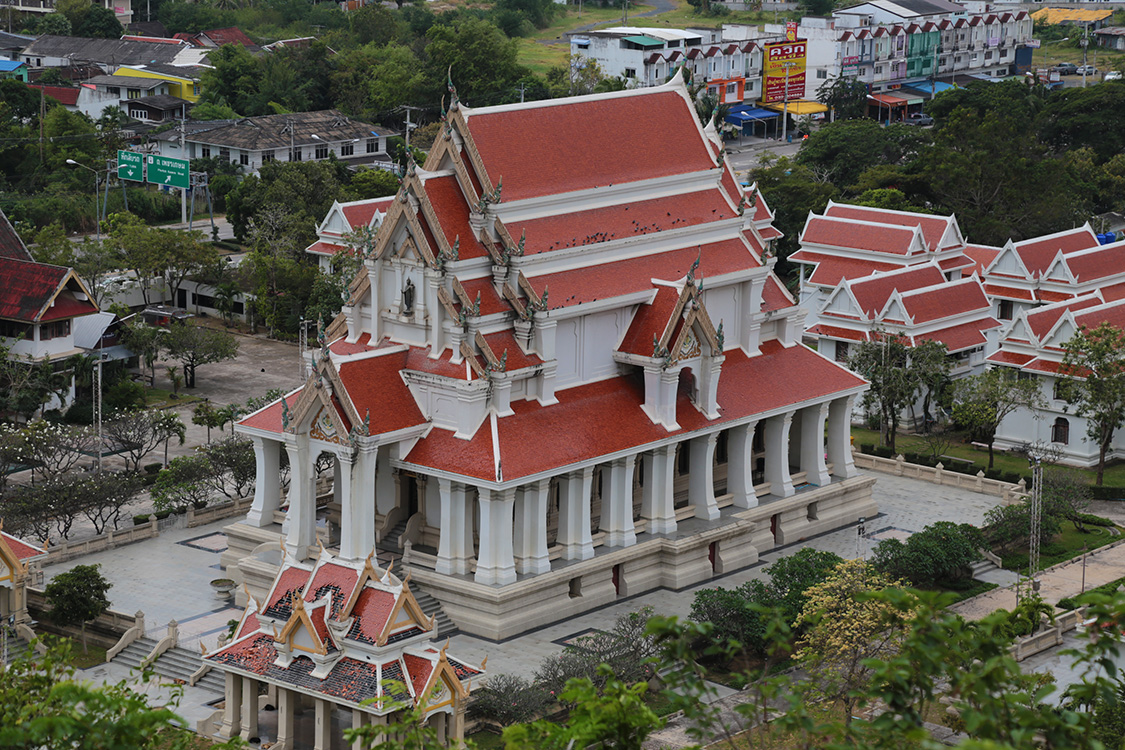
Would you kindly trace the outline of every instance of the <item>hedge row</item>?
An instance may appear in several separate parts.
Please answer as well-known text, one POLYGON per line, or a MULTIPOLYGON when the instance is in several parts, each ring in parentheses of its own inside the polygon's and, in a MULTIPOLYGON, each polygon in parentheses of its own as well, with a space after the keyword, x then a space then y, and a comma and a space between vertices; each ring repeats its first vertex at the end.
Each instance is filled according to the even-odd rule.
POLYGON ((1074 597, 1067 597, 1060 600, 1056 605, 1059 609, 1070 611, 1075 609, 1085 603, 1087 594, 1096 594, 1108 596, 1114 594, 1123 583, 1125 583, 1125 578, 1120 578, 1097 587, 1090 589, 1084 593, 1074 597))

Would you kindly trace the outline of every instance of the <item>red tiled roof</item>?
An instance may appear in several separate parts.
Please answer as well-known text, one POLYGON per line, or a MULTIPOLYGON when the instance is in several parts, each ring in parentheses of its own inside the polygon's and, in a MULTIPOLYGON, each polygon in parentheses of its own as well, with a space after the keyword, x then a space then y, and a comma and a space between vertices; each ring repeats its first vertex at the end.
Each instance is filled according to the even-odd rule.
POLYGON ((243 32, 238 27, 227 27, 229 28, 214 29, 201 32, 200 36, 205 36, 218 46, 222 46, 228 44, 232 44, 247 47, 256 46, 254 42, 243 32))
POLYGON ((709 189, 700 191, 570 213, 557 214, 507 226, 514 239, 526 232, 525 254, 532 255, 565 248, 581 246, 703 224, 713 221, 734 218, 737 214, 718 190, 709 189))
POLYGON ((395 196, 388 196, 342 206, 342 211, 350 226, 354 229, 361 226, 369 226, 376 212, 381 212, 385 213, 395 200, 395 196))
POLYGON ((903 304, 916 325, 973 311, 988 311, 991 306, 978 281, 974 279, 944 283, 931 289, 925 289, 902 295, 903 304))
POLYGON ((1097 328, 1100 324, 1107 323, 1116 328, 1125 330, 1125 304, 1106 305, 1106 306, 1081 314, 1075 315, 1075 322, 1079 325, 1091 329, 1097 328))
POLYGON ((375 348, 370 345, 370 333, 363 333, 358 337, 356 342, 350 343, 344 338, 339 339, 329 344, 329 349, 331 352, 341 356, 345 356, 364 352, 375 348))
POLYGON ((360 593, 352 610, 352 615, 355 619, 347 637, 353 640, 357 640, 367 643, 374 644, 382 633, 393 610, 396 602, 395 596, 390 592, 366 586, 360 593))
MULTIPOLYGON (((763 289, 762 306, 761 311, 775 311, 791 307, 796 304, 790 294, 782 287, 778 278, 771 274, 766 283, 763 289)), ((718 321, 715 321, 715 325, 718 326, 718 321)))
POLYGON ((903 268, 902 264, 871 261, 863 259, 842 258, 830 255, 800 250, 789 257, 790 262, 817 264, 807 282, 822 286, 835 287, 841 279, 854 279, 867 276, 877 272, 891 271, 903 268))
POLYGON ((318 566, 314 572, 313 577, 304 590, 304 600, 311 603, 323 599, 330 591, 332 595, 332 606, 331 613, 333 617, 337 616, 341 608, 350 597, 359 579, 359 572, 353 568, 330 562, 326 562, 318 566))
POLYGON ((494 186, 503 178, 504 201, 529 198, 712 169, 716 166, 704 142, 693 108, 680 92, 657 89, 605 97, 564 99, 526 105, 465 111, 468 127, 494 186), (612 138, 591 138, 575 137, 593 127, 603 133, 623 134, 612 138), (676 148, 662 149, 664 143, 674 143, 676 148))
POLYGON ((477 379, 476 373, 464 363, 456 364, 452 363, 452 353, 451 349, 445 349, 437 359, 429 357, 430 347, 411 347, 403 369, 416 371, 461 380, 468 380, 477 379))
POLYGON ((0 257, 28 261, 33 261, 32 257, 26 246, 2 210, 0 210, 0 257))
POLYGON ((945 344, 948 352, 952 353, 979 346, 983 346, 987 341, 984 331, 1001 326, 1000 322, 990 317, 983 319, 945 328, 935 331, 916 335, 915 340, 934 340, 945 344))
POLYGON ((46 554, 46 550, 40 548, 30 544, 6 532, 0 532, 4 541, 19 560, 23 561, 46 554))
POLYGON ((1088 296, 1076 299, 1068 304, 1052 305, 1048 307, 1033 311, 1028 314, 1026 320, 1033 333, 1040 339, 1046 336, 1067 310, 1078 311, 1101 305, 1101 300, 1093 296, 1088 296))
POLYGON ((76 87, 65 87, 35 84, 27 84, 29 88, 41 90, 48 96, 56 100, 66 106, 77 106, 79 96, 80 88, 76 87))
POLYGON ((810 328, 807 333, 823 336, 834 339, 840 339, 854 341, 868 341, 867 332, 823 324, 817 324, 810 328))
POLYGON ((333 255, 341 251, 347 249, 345 245, 327 242, 319 240, 306 248, 306 252, 321 255, 333 255))
POLYGON ((1001 349, 986 357, 986 361, 994 363, 1018 366, 1022 366, 1034 359, 1034 355, 1017 353, 1001 349))
MULTIPOLYGON (((69 273, 69 269, 63 267, 5 257, 0 257, 0 279, 4 280, 0 288, 0 318, 29 322, 37 321, 41 310, 45 307, 69 273)), ((96 308, 88 312, 97 312, 96 308)))
POLYGON ((1034 293, 1030 290, 1018 288, 995 285, 986 283, 984 286, 985 293, 993 297, 997 297, 1022 301, 1035 301, 1034 293))
POLYGON ((817 216, 813 216, 807 223, 804 233, 800 239, 802 245, 819 245, 829 247, 858 249, 888 255, 903 256, 910 255, 915 231, 904 227, 875 224, 817 216))
POLYGON ((1102 246, 1083 252, 1074 253, 1066 258, 1066 264, 1070 271, 1078 282, 1084 282, 1092 280, 1125 273, 1125 255, 1123 255, 1123 245, 1115 244, 1106 246, 1102 246))
POLYGON ((507 352, 506 370, 510 371, 542 365, 543 361, 537 354, 525 354, 510 330, 506 330, 490 334, 484 335, 485 340, 496 356, 500 358, 507 352))
POLYGON ((287 619, 291 608, 290 599, 293 595, 304 587, 308 580, 311 571, 289 565, 280 572, 262 609, 263 613, 279 617, 281 619, 287 619))
POLYGON ((505 300, 498 295, 492 281, 492 277, 485 277, 461 282, 470 300, 474 302, 479 292, 481 298, 480 309, 480 315, 486 315, 510 312, 512 308, 505 300))
POLYGON ((1023 241, 1015 244, 1015 248, 1024 265, 1033 277, 1040 275, 1047 269, 1060 251, 1065 255, 1080 250, 1097 247, 1098 243, 1096 236, 1090 228, 1086 226, 1046 237, 1023 241))
POLYGON ((411 654, 404 654, 402 660, 411 683, 414 696, 421 696, 435 665, 428 659, 411 654))
POLYGON ((234 641, 240 639, 260 629, 260 622, 255 611, 247 611, 246 616, 239 630, 235 635, 234 641))
MULTIPOLYGON (((484 257, 488 253, 469 224, 470 208, 454 176, 450 175, 445 177, 431 177, 425 181, 425 190, 450 247, 459 239, 458 254, 459 259, 470 259, 484 257)), ((437 254, 437 246, 432 249, 437 254)))
POLYGON ((1001 248, 991 246, 977 245, 965 245, 964 254, 972 260, 975 264, 973 268, 978 274, 983 274, 984 270, 995 258, 999 253, 1001 248))
POLYGON ((1024 369, 1049 374, 1059 374, 1061 367, 1061 362, 1037 358, 1024 365, 1024 369))
POLYGON ((91 300, 78 300, 71 291, 63 290, 55 299, 54 303, 44 311, 39 319, 41 323, 92 314, 99 312, 98 308, 91 300))
POLYGON ((972 259, 964 255, 956 255, 956 256, 944 258, 937 260, 939 266, 943 271, 947 271, 959 269, 966 269, 974 267, 975 263, 972 259))
MULTIPOLYGON (((282 399, 279 400, 255 413, 248 416, 239 421, 238 425, 280 433, 282 429, 282 416, 283 410, 282 399)), ((302 390, 298 390, 291 396, 284 397, 292 410, 302 390)))
POLYGON ((618 349, 622 352, 640 356, 650 357, 654 356, 654 340, 658 340, 662 337, 681 294, 677 289, 667 286, 659 286, 656 291, 655 297, 651 303, 640 306, 631 323, 618 349))
POLYGON ((929 264, 890 273, 872 275, 850 281, 850 290, 864 313, 871 317, 882 311, 892 293, 897 290, 901 293, 941 284, 946 280, 940 269, 929 264))
POLYGON ((374 435, 395 431, 422 424, 426 421, 399 372, 406 364, 410 352, 402 351, 342 363, 339 368, 339 375, 357 412, 360 416, 370 413, 370 434, 374 435))
POLYGON ((932 251, 939 249, 939 244, 945 232, 953 221, 953 217, 901 212, 844 204, 831 204, 825 211, 826 216, 907 227, 921 226, 926 246, 932 251))
MULTIPOLYGON (((676 411, 680 429, 671 433, 652 422, 642 410, 643 385, 631 377, 617 377, 557 392, 559 403, 545 408, 532 400, 511 403, 516 414, 498 419, 499 444, 506 480, 527 476, 666 439, 671 434, 682 433, 846 391, 864 383, 860 378, 802 346, 784 347, 776 341, 766 341, 757 356, 747 358, 740 349, 728 350, 717 390, 721 417, 710 421, 681 394, 676 411), (568 439, 528 441, 526 435, 566 435, 568 439)), ((452 431, 438 428, 416 444, 406 459, 407 463, 451 472, 467 477, 494 480, 493 446, 489 429, 482 429, 470 440, 455 438, 452 431)))
POLYGON ((1052 303, 1061 302, 1074 297, 1074 294, 1044 290, 1036 290, 1036 298, 1041 301, 1048 303, 1052 303))
POLYGON ((1101 287, 1099 291, 1106 302, 1116 301, 1125 298, 1125 282, 1101 287))
POLYGON ((651 288, 653 278, 672 281, 683 278, 697 258, 702 259, 695 277, 702 278, 740 271, 759 265, 756 259, 741 240, 732 239, 646 256, 584 268, 533 277, 529 279, 538 294, 542 294, 545 287, 549 289, 548 306, 553 309, 640 292, 651 288))

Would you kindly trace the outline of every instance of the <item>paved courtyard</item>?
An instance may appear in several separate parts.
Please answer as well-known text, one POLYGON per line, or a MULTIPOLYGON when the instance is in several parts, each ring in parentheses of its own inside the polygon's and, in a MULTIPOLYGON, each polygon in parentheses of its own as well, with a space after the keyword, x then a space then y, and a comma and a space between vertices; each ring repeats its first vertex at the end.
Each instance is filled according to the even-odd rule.
MULTIPOLYGON (((874 494, 881 513, 867 522, 862 537, 853 526, 766 554, 760 564, 682 591, 657 590, 500 643, 460 634, 452 638, 451 649, 472 663, 487 659, 490 674, 511 673, 531 677, 543 659, 561 652, 564 642, 584 632, 610 629, 618 617, 646 606, 664 614, 686 617, 697 589, 712 586, 735 587, 762 574, 767 565, 805 545, 849 557, 867 553, 880 539, 910 534, 939 519, 978 524, 999 499, 931 483, 879 474, 874 494)), ((45 569, 47 579, 78 564, 101 563, 105 575, 115 584, 109 593, 113 608, 128 613, 144 610, 150 636, 161 637, 169 620, 175 619, 180 625, 181 644, 195 649, 200 641, 211 648, 229 621, 240 613, 215 597, 208 582, 224 575, 217 565, 226 541, 219 532, 230 520, 192 529, 171 529, 155 539, 108 551, 45 569)), ((179 712, 193 722, 212 713, 208 705, 218 697, 201 689, 187 688, 179 712)), ((98 680, 116 680, 128 676, 125 668, 111 664, 88 670, 88 677, 98 680)))

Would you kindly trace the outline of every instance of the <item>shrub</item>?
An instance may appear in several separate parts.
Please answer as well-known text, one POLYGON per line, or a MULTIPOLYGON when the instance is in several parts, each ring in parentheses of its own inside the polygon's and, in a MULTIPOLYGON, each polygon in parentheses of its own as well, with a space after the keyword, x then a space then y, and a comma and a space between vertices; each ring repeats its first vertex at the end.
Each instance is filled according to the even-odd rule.
POLYGON ((998 480, 1002 480, 1002 474, 1001 470, 997 469, 985 469, 985 477, 989 479, 998 480))
POLYGON ((149 514, 138 514, 133 517, 133 523, 138 526, 149 522, 150 518, 149 514))
POLYGON ((980 550, 984 545, 984 537, 980 530, 968 524, 958 524, 944 521, 932 524, 912 535, 905 542, 895 539, 884 540, 875 547, 873 562, 875 568, 890 578, 907 580, 914 586, 925 588, 944 586, 949 582, 969 578, 971 564, 980 557, 980 550))
POLYGON ((1020 480, 1020 476, 1018 472, 1002 472, 1002 480, 1009 483, 1013 484, 1017 484, 1020 480))
POLYGON ((474 691, 468 709, 470 716, 487 721, 494 722, 505 727, 520 723, 525 723, 540 718, 543 713, 551 705, 551 696, 542 688, 519 676, 500 674, 487 679, 481 687, 474 691))
POLYGON ((77 400, 69 407, 65 413, 64 419, 68 424, 89 425, 93 424, 93 412, 94 406, 92 401, 88 400, 77 400))
POLYGON ((1091 589, 1079 595, 1072 597, 1067 597, 1060 600, 1056 606, 1060 609, 1069 611, 1075 609, 1089 602, 1089 595, 1111 596, 1116 593, 1123 583, 1125 583, 1125 578, 1120 578, 1115 580, 1091 589))
POLYGON ((874 454, 879 457, 886 458, 893 458, 893 452, 891 448, 887 446, 877 446, 874 450, 874 454))
POLYGON ((144 465, 143 469, 146 474, 153 475, 157 474, 163 467, 163 464, 159 462, 155 462, 144 465))
POLYGON ((127 380, 122 380, 107 389, 103 397, 103 411, 108 414, 118 411, 130 409, 137 406, 143 406, 145 402, 144 388, 140 384, 127 380))
POLYGON ((167 518, 171 515, 171 510, 161 510, 154 513, 156 520, 163 520, 167 518))
POLYGON ((866 454, 874 454, 875 445, 872 443, 860 443, 860 452, 866 454))
POLYGON ((920 455, 916 453, 912 452, 904 452, 903 455, 905 461, 909 463, 915 464, 919 463, 920 455))
MULTIPOLYGON (((1125 499, 1125 488, 1121 487, 1101 486, 1097 486, 1091 485, 1089 488, 1090 498, 1100 500, 1111 500, 1113 501, 1125 499)), ((1028 487, 1031 487, 1029 482, 1028 487)))
POLYGON ((1111 527, 1115 526, 1114 522, 1106 518, 1092 514, 1086 513, 1080 513, 1076 516, 1082 524, 1101 527, 1111 527))
POLYGON ((558 696, 571 678, 588 678, 599 690, 606 684, 607 676, 599 673, 598 666, 608 664, 617 679, 629 683, 649 680, 655 675, 655 669, 650 659, 656 655, 657 649, 654 637, 644 633, 652 612, 651 608, 645 608, 638 612, 626 614, 618 618, 612 630, 578 638, 559 655, 545 658, 535 674, 535 682, 552 696, 558 696))

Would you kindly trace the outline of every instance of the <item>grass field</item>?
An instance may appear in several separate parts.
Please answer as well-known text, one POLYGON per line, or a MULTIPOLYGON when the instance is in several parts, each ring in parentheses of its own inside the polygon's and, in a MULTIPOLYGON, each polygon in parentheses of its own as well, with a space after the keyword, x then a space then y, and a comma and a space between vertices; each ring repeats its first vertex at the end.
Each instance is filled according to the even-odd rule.
MULTIPOLYGON (((1028 475, 1030 471, 1026 458, 1019 455, 996 450, 994 467, 1003 471, 1028 475)), ((959 458, 967 459, 986 467, 988 463, 988 454, 986 450, 978 449, 967 443, 958 443, 949 447, 943 454, 959 458)), ((896 441, 896 449, 898 453, 910 452, 928 453, 924 440, 917 436, 900 434, 896 441)), ((1107 465, 1104 478, 1105 486, 1125 487, 1125 463, 1107 465)), ((857 447, 864 443, 879 444, 879 432, 857 427, 852 427, 852 436, 857 447)), ((1090 483, 1094 483, 1096 471, 1092 469, 1074 469, 1087 477, 1090 483)))

